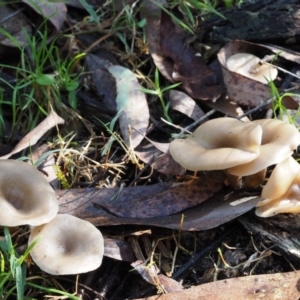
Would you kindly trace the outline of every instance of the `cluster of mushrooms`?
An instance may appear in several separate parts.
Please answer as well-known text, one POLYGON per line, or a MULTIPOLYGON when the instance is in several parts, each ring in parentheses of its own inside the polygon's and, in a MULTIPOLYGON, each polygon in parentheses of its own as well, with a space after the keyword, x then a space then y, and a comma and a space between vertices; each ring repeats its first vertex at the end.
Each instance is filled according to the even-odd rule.
POLYGON ((30 252, 30 254, 35 264, 39 266, 41 270, 54 275, 60 275, 84 273, 96 269, 101 265, 104 252, 104 241, 101 232, 94 226, 88 222, 73 216, 65 214, 58 214, 58 203, 56 195, 54 191, 45 178, 43 174, 34 167, 24 162, 13 160, 0 160, 0 225, 3 226, 13 227, 23 225, 31 225, 31 231, 28 242, 29 246, 35 239, 39 238, 37 243, 30 252))
POLYGON ((236 119, 224 117, 208 121, 197 128, 193 134, 184 139, 176 139, 170 143, 169 151, 175 161, 188 170, 197 171, 224 170, 230 184, 237 188, 257 187, 263 184, 265 180, 266 168, 272 165, 276 165, 262 191, 261 196, 262 200, 257 204, 256 215, 263 217, 269 217, 281 213, 300 213, 300 166, 292 156, 293 151, 300 145, 300 133, 294 126, 277 119, 265 119, 248 122, 242 122, 236 119))

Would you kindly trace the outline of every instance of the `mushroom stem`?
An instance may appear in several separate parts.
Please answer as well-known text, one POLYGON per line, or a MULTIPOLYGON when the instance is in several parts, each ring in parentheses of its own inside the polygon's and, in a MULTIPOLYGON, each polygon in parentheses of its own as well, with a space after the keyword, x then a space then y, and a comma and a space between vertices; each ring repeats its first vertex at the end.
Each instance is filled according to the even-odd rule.
POLYGON ((254 174, 243 177, 243 188, 248 189, 253 189, 258 187, 262 185, 264 182, 266 175, 267 168, 266 170, 266 168, 254 174))
POLYGON ((261 197, 266 199, 259 202, 256 209, 256 215, 263 217, 270 217, 275 215, 279 213, 300 213, 300 166, 292 157, 288 157, 287 159, 282 162, 277 164, 270 177, 266 185, 262 191, 261 197))
POLYGON ((236 189, 238 189, 242 188, 243 184, 242 177, 230 174, 227 170, 225 170, 223 171, 226 176, 227 183, 232 187, 236 189))

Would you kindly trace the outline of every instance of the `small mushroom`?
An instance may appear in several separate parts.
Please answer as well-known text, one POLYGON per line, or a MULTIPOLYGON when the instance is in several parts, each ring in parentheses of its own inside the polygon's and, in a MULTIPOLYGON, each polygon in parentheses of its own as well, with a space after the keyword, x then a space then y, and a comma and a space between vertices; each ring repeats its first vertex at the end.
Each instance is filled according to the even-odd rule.
POLYGON ((231 71, 239 74, 254 80, 265 84, 269 81, 272 81, 276 79, 278 73, 277 69, 269 65, 260 63, 260 59, 254 55, 247 53, 238 53, 229 57, 227 61, 227 68, 231 71))
POLYGON ((300 166, 292 157, 288 157, 283 161, 281 163, 277 164, 264 188, 263 188, 261 196, 264 200, 260 201, 257 205, 256 211, 256 215, 262 217, 270 217, 275 215, 279 213, 300 213, 300 166))
POLYGON ((262 135, 262 127, 252 123, 244 123, 238 120, 231 118, 219 118, 208 121, 197 128, 193 134, 185 139, 177 139, 171 142, 169 149, 171 155, 175 161, 185 168, 192 171, 209 170, 222 170, 253 161, 259 155, 259 147, 262 135))
POLYGON ((34 226, 43 224, 48 222, 54 218, 58 211, 58 204, 56 195, 54 191, 42 174, 34 167, 24 162, 13 160, 0 160, 0 226, 9 226, 30 225, 34 226))
POLYGON ((255 159, 248 163, 239 165, 228 169, 228 173, 238 176, 246 176, 254 174, 259 172, 263 170, 269 166, 276 164, 282 161, 292 154, 293 150, 297 148, 300 143, 300 134, 298 130, 292 125, 287 123, 280 120, 272 119, 264 119, 260 120, 256 120, 251 123, 261 126, 262 130, 262 135, 261 144, 259 148, 259 155, 255 159))
POLYGON ((29 246, 37 237, 41 236, 41 238, 33 248, 30 253, 33 260, 42 270, 50 274, 57 275, 75 274, 88 272, 97 268, 101 265, 104 252, 104 242, 101 232, 94 226, 90 223, 77 217, 65 214, 58 214, 53 220, 46 224, 35 227, 31 231, 28 242, 29 246))

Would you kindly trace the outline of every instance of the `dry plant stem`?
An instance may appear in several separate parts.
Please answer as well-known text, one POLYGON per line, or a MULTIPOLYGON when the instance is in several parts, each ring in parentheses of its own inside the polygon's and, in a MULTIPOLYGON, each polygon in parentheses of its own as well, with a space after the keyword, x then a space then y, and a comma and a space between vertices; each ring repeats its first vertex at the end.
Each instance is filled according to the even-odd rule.
POLYGON ((5 17, 0 20, 0 25, 8 21, 8 20, 22 12, 25 8, 26 7, 23 7, 19 9, 5 17))
POLYGON ((261 61, 262 64, 265 64, 272 67, 276 68, 281 71, 294 77, 298 79, 300 79, 300 76, 298 76, 295 74, 293 74, 293 73, 286 70, 280 67, 269 63, 264 61, 261 61))
POLYGON ((217 111, 214 109, 213 109, 211 110, 203 116, 194 122, 189 125, 185 128, 183 128, 177 125, 172 124, 162 118, 160 119, 164 122, 169 125, 179 129, 181 130, 179 134, 176 137, 176 139, 181 137, 183 134, 187 133, 191 134, 191 130, 200 123, 206 119, 207 119, 217 111))
POLYGON ((95 47, 99 44, 101 43, 108 38, 113 35, 114 35, 114 34, 110 32, 111 33, 108 33, 97 40, 82 52, 88 53, 89 52, 95 47))
POLYGON ((262 104, 252 109, 251 109, 244 114, 240 116, 236 117, 236 119, 240 120, 245 117, 246 117, 255 112, 258 111, 272 103, 275 99, 275 97, 272 97, 262 104))
MULTIPOLYGON (((252 109, 251 109, 244 114, 240 116, 236 117, 236 119, 240 120, 245 117, 246 117, 251 114, 259 110, 260 110, 266 106, 267 106, 273 102, 277 98, 273 97, 267 100, 262 104, 252 109)), ((280 93, 280 95, 281 97, 284 93, 292 91, 298 88, 295 87, 293 87, 289 89, 285 89, 283 93, 280 93)))
POLYGON ((189 261, 184 264, 180 269, 176 271, 172 278, 177 280, 183 277, 183 273, 184 273, 199 260, 208 253, 218 246, 228 235, 232 233, 234 229, 232 228, 230 228, 214 240, 208 247, 192 256, 189 261))
MULTIPOLYGON (((150 160, 144 167, 136 176, 133 180, 128 186, 133 186, 135 183, 141 176, 152 163, 156 160, 159 155, 159 154, 155 155, 150 159, 150 160)), ((153 173, 153 169, 151 166, 151 174, 153 173)))

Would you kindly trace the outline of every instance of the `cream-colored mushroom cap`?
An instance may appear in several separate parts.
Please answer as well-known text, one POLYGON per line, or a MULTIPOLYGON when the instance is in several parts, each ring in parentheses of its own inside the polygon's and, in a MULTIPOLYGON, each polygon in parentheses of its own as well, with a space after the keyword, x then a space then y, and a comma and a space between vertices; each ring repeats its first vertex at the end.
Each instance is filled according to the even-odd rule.
POLYGON ((171 155, 175 161, 185 168, 192 171, 207 170, 223 170, 237 165, 244 164, 253 160, 259 155, 259 147, 262 135, 262 131, 261 126, 251 123, 244 123, 238 120, 231 118, 217 118, 209 121, 198 127, 192 135, 185 139, 178 139, 171 142, 169 149, 171 155))
POLYGON ((277 69, 269 65, 265 64, 260 64, 260 59, 254 55, 247 53, 238 53, 229 57, 227 61, 227 67, 229 71, 235 72, 249 78, 260 82, 265 84, 269 81, 275 80, 278 74, 277 69))
POLYGON ((26 224, 34 226, 46 223, 54 218, 58 211, 58 204, 56 194, 45 178, 43 174, 34 167, 24 162, 13 160, 0 160, 0 225, 5 226, 13 226, 26 225, 26 224))
POLYGON ((263 188, 261 196, 264 200, 260 201, 257 205, 256 211, 256 215, 263 217, 270 217, 275 215, 279 213, 300 213, 300 165, 291 157, 289 157, 281 163, 277 164, 264 188, 263 188))
POLYGON ((42 237, 33 248, 30 253, 33 260, 42 270, 50 274, 57 275, 75 274, 88 272, 97 268, 101 265, 104 252, 104 241, 101 232, 91 223, 73 216, 65 214, 58 214, 53 220, 46 224, 39 226, 33 228, 30 234, 28 244, 30 245, 36 237, 42 237))
POLYGON ((268 166, 276 164, 284 160, 291 155, 292 151, 297 148, 300 143, 300 134, 298 130, 292 125, 280 120, 270 119, 254 120, 252 123, 262 126, 262 136, 261 145, 259 148, 259 154, 256 159, 255 159, 249 163, 237 166, 229 169, 228 172, 231 174, 239 176, 247 176, 258 172, 268 167, 268 166))

